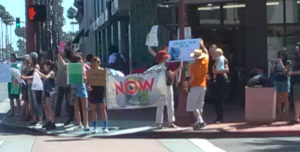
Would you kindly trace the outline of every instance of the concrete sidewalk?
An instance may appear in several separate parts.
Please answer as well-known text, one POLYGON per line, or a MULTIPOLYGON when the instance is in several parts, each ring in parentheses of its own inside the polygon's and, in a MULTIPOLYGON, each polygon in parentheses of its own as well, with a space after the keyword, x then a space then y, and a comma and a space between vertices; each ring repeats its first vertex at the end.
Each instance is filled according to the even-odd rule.
POLYGON ((173 129, 168 128, 156 129, 154 124, 155 114, 155 108, 144 109, 128 110, 109 111, 109 133, 105 133, 101 132, 93 135, 92 131, 87 132, 74 130, 74 125, 63 126, 63 123, 66 118, 60 118, 56 119, 57 125, 57 129, 50 131, 41 128, 41 126, 33 126, 23 122, 18 121, 19 118, 15 117, 4 117, 3 122, 1 122, 5 125, 19 127, 23 127, 33 129, 43 134, 70 137, 90 137, 127 138, 196 138, 203 137, 207 138, 226 137, 265 137, 288 136, 300 136, 300 124, 291 124, 288 122, 276 122, 268 124, 251 124, 244 121, 244 112, 241 108, 234 106, 227 106, 225 109, 225 123, 217 124, 212 123, 215 117, 212 106, 206 106, 204 110, 204 118, 207 123, 207 126, 201 130, 195 132, 190 126, 173 129))

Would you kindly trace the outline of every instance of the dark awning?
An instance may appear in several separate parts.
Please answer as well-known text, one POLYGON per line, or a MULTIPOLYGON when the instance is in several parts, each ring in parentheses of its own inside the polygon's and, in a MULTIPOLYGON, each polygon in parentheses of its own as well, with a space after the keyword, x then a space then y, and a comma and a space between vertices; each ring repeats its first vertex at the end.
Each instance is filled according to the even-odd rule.
POLYGON ((79 43, 80 39, 84 34, 85 33, 83 28, 76 36, 73 40, 72 44, 73 43, 79 43))

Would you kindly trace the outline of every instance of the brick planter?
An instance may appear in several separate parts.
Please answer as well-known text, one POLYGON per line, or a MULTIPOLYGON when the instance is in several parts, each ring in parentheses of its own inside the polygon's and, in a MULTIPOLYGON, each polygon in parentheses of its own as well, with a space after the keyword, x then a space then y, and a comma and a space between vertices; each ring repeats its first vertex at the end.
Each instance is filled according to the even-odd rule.
POLYGON ((265 123, 269 123, 275 121, 276 117, 276 93, 275 88, 266 88, 250 87, 246 87, 245 90, 245 117, 246 121, 250 122, 265 123))

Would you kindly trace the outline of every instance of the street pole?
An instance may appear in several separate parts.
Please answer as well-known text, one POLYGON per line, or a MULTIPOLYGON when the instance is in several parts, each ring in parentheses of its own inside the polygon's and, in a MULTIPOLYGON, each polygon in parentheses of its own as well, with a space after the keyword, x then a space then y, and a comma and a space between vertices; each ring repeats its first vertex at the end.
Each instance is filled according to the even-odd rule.
MULTIPOLYGON (((30 22, 26 16, 26 52, 28 53, 32 52, 37 51, 36 48, 36 35, 35 26, 34 22, 30 22)), ((25 12, 27 15, 27 9, 30 5, 34 4, 34 0, 25 0, 26 6, 25 8, 26 12, 25 12)))
POLYGON ((4 56, 3 49, 3 25, 2 21, 4 20, 1 20, 1 59, 2 61, 4 59, 3 54, 4 56))
POLYGON ((184 39, 184 32, 185 20, 184 16, 185 12, 184 4, 184 0, 179 0, 179 13, 178 11, 179 15, 179 37, 180 39, 184 39))

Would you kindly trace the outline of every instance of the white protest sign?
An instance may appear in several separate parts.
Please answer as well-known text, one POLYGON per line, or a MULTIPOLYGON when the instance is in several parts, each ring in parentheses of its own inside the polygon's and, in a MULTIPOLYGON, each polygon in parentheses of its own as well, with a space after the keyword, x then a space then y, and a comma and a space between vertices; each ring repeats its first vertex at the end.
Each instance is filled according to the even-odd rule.
POLYGON ((24 83, 25 85, 25 81, 21 79, 21 74, 20 70, 15 68, 11 68, 11 73, 15 78, 16 80, 17 78, 18 83, 24 83))
POLYGON ((0 83, 4 83, 11 82, 11 77, 12 75, 11 70, 11 66, 10 64, 0 63, 0 83))
POLYGON ((157 33, 158 29, 158 25, 156 25, 152 26, 152 27, 149 33, 148 33, 145 45, 150 46, 152 46, 157 47, 158 45, 158 40, 157 35, 158 31, 157 33))
POLYGON ((194 50, 200 48, 200 38, 196 39, 191 39, 179 40, 169 41, 168 53, 169 53, 171 57, 168 61, 169 62, 177 62, 186 61, 190 61, 194 60, 190 55, 194 50))
POLYGON ((43 83, 38 73, 36 72, 34 72, 33 77, 32 85, 31 89, 37 91, 42 91, 43 89, 43 83))

